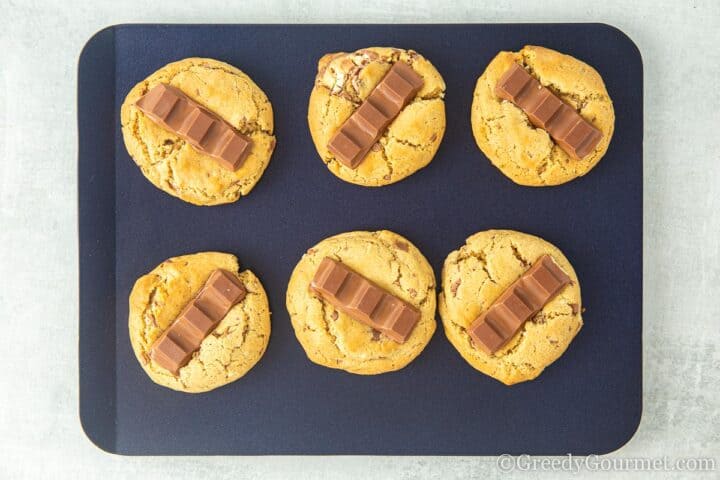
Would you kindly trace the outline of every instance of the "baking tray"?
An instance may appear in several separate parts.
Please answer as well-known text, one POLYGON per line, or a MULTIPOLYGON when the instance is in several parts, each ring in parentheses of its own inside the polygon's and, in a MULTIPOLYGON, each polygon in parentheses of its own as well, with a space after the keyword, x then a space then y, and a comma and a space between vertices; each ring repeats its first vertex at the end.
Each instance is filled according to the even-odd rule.
POLYGON ((603 453, 617 449, 633 436, 641 417, 642 245, 642 62, 638 49, 623 32, 603 24, 478 24, 470 25, 122 25, 104 29, 90 39, 80 57, 78 82, 80 293, 80 421, 89 438, 104 450, 122 454, 312 454, 457 455, 603 453), (357 229, 390 229, 410 238, 429 259, 439 279, 443 258, 474 232, 491 228, 510 228, 538 235, 562 248, 581 279, 585 325, 565 354, 534 381, 508 387, 472 369, 446 340, 441 326, 423 353, 402 371, 376 376, 357 376, 311 364, 296 340, 284 304, 286 284, 294 266, 306 249, 329 235, 357 229), (250 195, 231 205, 207 208, 189 205, 156 189, 143 176, 125 151, 119 125, 119 108, 129 88, 166 63, 190 56, 212 57, 240 67, 267 93, 275 112, 277 147, 265 174, 250 195), (206 250, 230 251, 259 276, 268 292, 272 313, 272 335, 265 356, 243 379, 206 394, 188 395, 160 387, 149 380, 134 357, 127 334, 128 296, 135 280, 168 257, 206 250), (433 163, 400 183, 378 189, 354 186, 333 177, 315 152, 306 123, 307 104, 319 57, 328 52, 349 51, 375 44, 415 49, 432 61, 446 81, 447 132, 433 163), (594 65, 602 75, 615 105, 616 131, 605 158, 585 177, 551 189, 516 186, 491 165, 474 144, 469 119, 475 81, 498 50, 519 50, 524 44, 537 44, 565 52, 594 65))

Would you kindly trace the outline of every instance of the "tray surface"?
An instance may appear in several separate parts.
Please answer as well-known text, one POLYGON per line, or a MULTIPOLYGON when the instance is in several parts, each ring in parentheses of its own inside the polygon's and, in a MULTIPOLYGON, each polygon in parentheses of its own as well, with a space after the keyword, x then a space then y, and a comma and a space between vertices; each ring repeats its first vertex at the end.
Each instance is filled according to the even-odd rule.
POLYGON ((642 244, 642 62, 635 45, 619 30, 599 24, 476 25, 222 25, 134 25, 110 27, 96 34, 83 49, 79 67, 80 418, 87 435, 102 449, 123 454, 318 454, 459 455, 603 453, 617 449, 633 436, 641 416, 642 244), (581 281, 585 325, 564 355, 535 381, 508 387, 471 369, 446 339, 441 325, 425 351, 403 371, 376 376, 357 376, 311 364, 294 336, 283 300, 291 271, 305 250, 327 236, 346 231, 389 229, 408 237, 429 259, 439 280, 443 259, 472 233, 491 228, 509 228, 537 235, 557 245, 571 261, 581 281), (159 191, 146 180, 125 151, 119 126, 119 108, 130 87, 164 64, 190 56, 206 56, 225 61, 245 71, 267 93, 275 112, 277 146, 267 171, 251 194, 232 205, 216 207, 194 207, 159 191), (127 334, 128 296, 135 279, 171 256, 208 250, 231 252, 259 276, 268 293, 272 312, 272 334, 266 355, 243 379, 207 394, 181 394, 152 384, 135 360, 127 334), (375 45, 415 49, 431 61, 446 79, 447 132, 432 164, 400 183, 377 189, 357 187, 334 178, 317 156, 306 124, 307 102, 321 55, 375 45), (603 77, 615 107, 616 130, 606 157, 585 177, 557 187, 538 189, 516 186, 491 165, 474 144, 469 121, 474 82, 498 50, 517 50, 526 44, 537 44, 568 53, 594 66, 603 77))

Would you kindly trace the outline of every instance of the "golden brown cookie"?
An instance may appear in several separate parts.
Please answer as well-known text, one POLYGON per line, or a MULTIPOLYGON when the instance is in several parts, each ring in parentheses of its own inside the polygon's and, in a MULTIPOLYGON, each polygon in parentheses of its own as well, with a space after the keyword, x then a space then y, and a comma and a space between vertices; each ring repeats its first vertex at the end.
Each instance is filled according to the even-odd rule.
POLYGON ((550 49, 534 46, 527 46, 518 52, 501 52, 492 60, 478 80, 475 89, 471 113, 472 128, 477 144, 490 161, 509 178, 520 185, 533 186, 549 186, 562 184, 589 172, 605 154, 613 135, 615 119, 613 105, 601 77, 595 69, 579 60, 550 49), (514 62, 522 65, 544 86, 548 88, 563 101, 577 110, 581 116, 601 131, 603 136, 593 152, 581 160, 574 159, 555 143, 545 130, 533 126, 524 111, 512 103, 501 99, 494 92, 497 82, 514 62))
POLYGON ((234 202, 251 191, 262 175, 270 160, 275 144, 272 106, 263 91, 244 73, 231 65, 213 59, 189 58, 166 65, 135 86, 128 94, 121 108, 121 125, 126 148, 147 179, 160 189, 185 201, 198 205, 216 205, 234 202), (158 83, 168 84, 177 88, 193 100, 220 117, 237 130, 251 139, 250 153, 237 171, 227 170, 211 157, 201 153, 177 135, 161 127, 139 110, 134 103, 158 83))
POLYGON ((323 366, 340 369, 359 374, 377 374, 401 369, 418 356, 428 343, 436 328, 435 314, 436 302, 434 273, 427 261, 417 248, 406 239, 390 231, 367 232, 358 231, 341 234, 325 239, 307 251, 293 271, 287 290, 286 303, 296 335, 310 360, 323 366), (405 343, 397 343, 362 323, 337 310, 309 290, 310 283, 320 263, 327 256, 341 262, 395 296, 411 304, 420 310, 421 318, 405 343))
POLYGON ((439 309, 447 337, 468 363, 478 370, 508 385, 534 379, 550 364, 560 357, 583 325, 581 313, 582 309, 579 283, 571 264, 558 248, 540 238, 527 234, 509 230, 488 230, 472 235, 461 248, 449 254, 444 263, 439 298, 439 309), (489 354, 474 345, 466 330, 478 315, 488 309, 508 287, 527 271, 542 254, 549 254, 557 264, 571 279, 572 283, 566 287, 537 314, 525 323, 518 333, 503 347, 493 354, 489 354))
POLYGON ((215 252, 204 252, 168 259, 147 274, 137 280, 130 295, 129 306, 129 328, 130 340, 135 354, 143 369, 154 382, 171 389, 192 393, 205 392, 234 381, 246 374, 259 360, 265 352, 270 336, 270 314, 267 296, 258 278, 249 270, 240 271, 237 258, 231 254, 215 252), (175 319, 184 307, 196 296, 215 269, 224 269, 237 275, 247 291, 245 298, 233 307, 212 332, 204 340, 187 365, 181 368, 177 377, 155 363, 149 355, 152 344, 175 319))
POLYGON ((349 53, 344 52, 325 55, 320 59, 315 84, 311 93, 308 110, 308 120, 310 131, 318 153, 333 174, 348 182, 364 186, 381 186, 397 182, 429 164, 438 149, 445 130, 445 117, 444 100, 445 84, 439 73, 429 61, 414 51, 380 47, 372 47, 349 53), (424 85, 415 98, 402 110, 358 167, 353 170, 339 162, 327 148, 330 139, 382 79, 396 61, 405 61, 424 79, 424 85))

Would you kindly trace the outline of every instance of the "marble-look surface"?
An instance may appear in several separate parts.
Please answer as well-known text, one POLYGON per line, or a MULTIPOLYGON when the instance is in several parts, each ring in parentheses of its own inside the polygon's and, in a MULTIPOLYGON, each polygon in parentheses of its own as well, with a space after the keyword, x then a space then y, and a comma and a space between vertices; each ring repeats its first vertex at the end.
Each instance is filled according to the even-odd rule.
MULTIPOLYGON (((715 0, 679 1, 666 0, 585 2, 561 0, 543 2, 462 0, 449 2, 382 0, 356 2, 267 0, 250 2, 207 0, 198 3, 172 1, 0 0, 0 267, 4 366, 0 371, 0 450, 5 458, 0 464, 1 478, 161 478, 434 478, 558 478, 563 474, 517 472, 505 476, 497 469, 495 457, 288 457, 126 458, 103 453, 85 438, 78 421, 77 315, 76 120, 76 67, 80 49, 93 33, 109 24, 131 22, 607 22, 625 31, 639 46, 645 61, 645 222, 644 415, 636 436, 613 456, 620 457, 720 457, 720 352, 718 348, 720 307, 720 114, 720 89, 714 87, 720 77, 720 3, 715 0), (39 285, 42 293, 38 300, 29 293, 39 285)), ((594 473, 594 478, 637 478, 649 473, 594 473)), ((699 474, 655 473, 660 478, 700 478, 699 474)))

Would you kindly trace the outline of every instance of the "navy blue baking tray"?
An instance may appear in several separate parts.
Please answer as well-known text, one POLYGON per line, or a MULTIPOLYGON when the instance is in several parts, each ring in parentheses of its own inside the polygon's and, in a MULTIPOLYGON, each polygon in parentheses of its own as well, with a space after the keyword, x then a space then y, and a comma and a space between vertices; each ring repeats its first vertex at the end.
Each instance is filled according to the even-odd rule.
POLYGON ((106 28, 90 39, 80 56, 78 81, 80 300, 79 339, 80 419, 87 436, 103 450, 123 454, 370 454, 395 455, 598 454, 616 450, 634 435, 642 411, 642 206, 643 72, 639 50, 623 32, 603 24, 461 25, 125 25, 106 28), (508 387, 470 368, 445 338, 441 325, 425 351, 402 371, 376 376, 356 376, 309 363, 294 336, 284 302, 288 276, 305 250, 325 237, 344 231, 390 229, 410 238, 429 259, 439 279, 443 259, 472 233, 489 228, 510 228, 538 235, 559 246, 573 263, 581 282, 585 325, 565 354, 534 381, 508 387), (233 204, 219 207, 193 207, 158 190, 144 178, 124 149, 119 123, 119 108, 130 87, 164 64, 190 56, 212 57, 231 63, 249 74, 267 94, 275 111, 277 146, 267 171, 250 195, 233 204), (230 251, 259 276, 268 291, 272 312, 272 334, 266 355, 243 379, 207 394, 189 395, 159 387, 149 380, 133 356, 127 330, 128 296, 135 280, 168 257, 205 250, 230 251), (434 63, 446 81, 447 133, 432 164, 400 183, 379 189, 354 186, 335 178, 316 155, 306 124, 307 103, 320 56, 328 52, 349 51, 374 44, 416 49, 434 63), (475 145, 469 121, 474 82, 498 50, 519 50, 524 44, 537 44, 565 52, 594 65, 602 75, 615 105, 616 131, 606 156, 590 174, 562 186, 541 189, 516 186, 491 165, 475 145))

